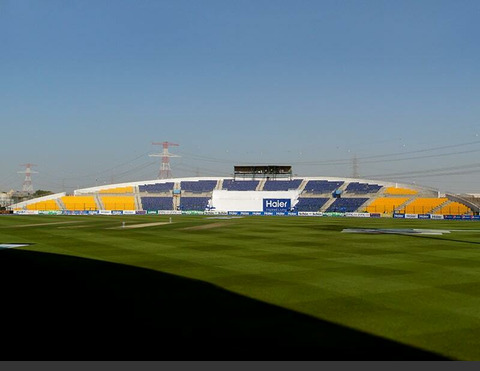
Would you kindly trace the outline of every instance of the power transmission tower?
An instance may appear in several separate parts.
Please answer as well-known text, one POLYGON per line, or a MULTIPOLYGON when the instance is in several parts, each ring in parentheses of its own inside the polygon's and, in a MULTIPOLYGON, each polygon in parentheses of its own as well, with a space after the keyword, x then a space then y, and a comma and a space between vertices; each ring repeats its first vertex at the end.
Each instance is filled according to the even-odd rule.
POLYGON ((172 177, 172 174, 170 164, 170 157, 181 157, 178 155, 172 154, 167 150, 171 146, 179 146, 179 144, 169 142, 165 141, 160 143, 154 142, 151 144, 156 145, 162 145, 163 149, 162 153, 148 155, 151 157, 162 157, 162 161, 158 175, 157 179, 167 179, 172 177))
POLYGON ((31 174, 35 173, 39 173, 31 170, 31 167, 36 166, 38 166, 34 164, 28 163, 27 164, 23 164, 19 166, 24 166, 27 168, 23 171, 19 171, 18 173, 25 174, 25 178, 23 184, 22 191, 28 193, 33 193, 33 187, 32 183, 31 174))
POLYGON ((355 154, 352 161, 353 173, 353 178, 359 178, 358 167, 358 160, 356 154, 355 154))

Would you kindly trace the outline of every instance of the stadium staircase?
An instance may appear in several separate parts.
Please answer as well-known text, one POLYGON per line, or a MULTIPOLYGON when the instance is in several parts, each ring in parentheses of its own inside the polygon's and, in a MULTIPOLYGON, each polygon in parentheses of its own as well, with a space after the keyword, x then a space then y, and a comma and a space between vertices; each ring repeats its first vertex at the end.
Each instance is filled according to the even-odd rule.
POLYGON ((256 191, 262 191, 266 182, 266 179, 262 179, 262 181, 261 179, 256 189, 256 191))
POLYGON ((134 196, 135 206, 136 210, 141 211, 143 210, 141 199, 139 191, 139 187, 137 186, 135 186, 134 189, 134 196))
POLYGON ((334 197, 331 198, 321 207, 319 211, 321 212, 325 212, 331 205, 332 204, 335 202, 336 198, 332 198, 334 197))
POLYGON ((472 210, 476 214, 480 213, 480 199, 470 196, 457 195, 449 194, 444 195, 450 200, 456 202, 460 203, 466 206, 472 210))
POLYGON ((406 206, 407 206, 416 199, 420 197, 422 197, 418 195, 415 195, 415 196, 407 200, 407 201, 395 208, 394 213, 397 213, 403 210, 405 210, 406 206))
POLYGON ((175 195, 174 195, 172 203, 173 203, 173 210, 178 210, 180 207, 180 197, 175 195))
POLYGON ((59 208, 59 210, 66 210, 66 206, 65 205, 61 199, 60 197, 56 199, 55 200, 59 208))
POLYGON ((308 179, 303 179, 303 180, 299 187, 298 186, 298 191, 299 195, 304 191, 305 187, 307 184, 308 183, 308 179))
POLYGON ((347 187, 348 187, 349 183, 345 182, 345 183, 341 185, 341 186, 336 189, 343 192, 342 193, 344 192, 347 187))
POLYGON ((98 210, 104 210, 104 206, 100 196, 98 193, 95 193, 94 195, 94 199, 98 210))
MULTIPOLYGON (((329 196, 332 197, 321 207, 319 211, 322 212, 324 212, 334 203, 337 198, 329 196)), ((350 183, 346 182, 344 183, 335 190, 340 191, 343 193, 348 186, 348 184, 350 183)))
POLYGON ((446 201, 440 205, 434 208, 428 213, 433 214, 435 214, 437 210, 438 211, 445 207, 445 206, 449 206, 447 205, 453 202, 449 200, 448 200, 446 201))

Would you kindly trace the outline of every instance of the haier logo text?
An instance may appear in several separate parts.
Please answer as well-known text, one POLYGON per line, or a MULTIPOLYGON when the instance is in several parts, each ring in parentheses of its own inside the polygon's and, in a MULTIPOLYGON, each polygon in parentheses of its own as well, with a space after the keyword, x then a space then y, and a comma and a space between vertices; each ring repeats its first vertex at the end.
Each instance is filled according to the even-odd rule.
POLYGON ((289 199, 263 199, 263 211, 266 212, 285 212, 290 211, 291 207, 291 200, 289 199))

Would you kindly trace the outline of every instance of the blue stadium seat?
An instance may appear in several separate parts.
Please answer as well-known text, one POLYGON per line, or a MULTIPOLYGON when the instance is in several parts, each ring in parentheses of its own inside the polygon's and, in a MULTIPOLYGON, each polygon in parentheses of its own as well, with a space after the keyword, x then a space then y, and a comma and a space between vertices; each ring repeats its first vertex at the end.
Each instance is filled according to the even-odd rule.
POLYGON ((359 208, 367 201, 370 199, 368 198, 337 198, 328 208, 325 212, 355 212, 359 208))
POLYGON ((238 191, 254 191, 257 187, 259 183, 258 179, 253 181, 245 180, 241 180, 225 179, 223 182, 223 190, 238 191))
POLYGON ((217 184, 217 180, 205 180, 201 181, 182 181, 180 185, 182 190, 183 191, 197 193, 212 192, 215 188, 217 184))
POLYGON ((140 185, 139 188, 139 192, 158 193, 167 192, 173 190, 174 184, 175 183, 170 182, 168 183, 161 183, 144 185, 140 185))
POLYGON ((209 199, 211 199, 208 197, 181 197, 180 202, 180 209, 184 211, 203 211, 207 208, 209 199))
POLYGON ((383 187, 377 184, 371 184, 355 182, 351 182, 351 184, 350 182, 345 190, 345 193, 364 194, 372 193, 376 193, 383 187))
POLYGON ((334 191, 344 184, 344 182, 342 181, 336 181, 316 180, 309 180, 304 188, 304 192, 309 193, 319 193, 321 194, 326 193, 330 193, 334 191))
POLYGON ((173 208, 173 198, 171 197, 141 197, 142 206, 143 210, 172 210, 173 208))
POLYGON ((321 208, 329 199, 330 198, 300 198, 299 197, 298 202, 295 206, 295 209, 300 212, 318 212, 321 208))
POLYGON ((293 189, 298 189, 303 180, 301 179, 295 179, 291 180, 267 180, 264 185, 263 190, 266 191, 287 191, 293 189))

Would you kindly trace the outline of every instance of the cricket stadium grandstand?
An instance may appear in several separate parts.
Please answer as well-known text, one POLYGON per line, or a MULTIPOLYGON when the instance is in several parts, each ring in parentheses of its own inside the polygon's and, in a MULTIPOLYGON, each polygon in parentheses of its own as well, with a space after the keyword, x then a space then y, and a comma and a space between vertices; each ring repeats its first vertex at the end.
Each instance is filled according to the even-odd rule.
POLYGON ((27 200, 10 206, 9 216, 0 216, 0 275, 5 316, 3 328, 4 353, 18 359, 26 354, 35 359, 66 357, 143 359, 158 358, 193 360, 269 359, 296 360, 480 360, 480 291, 480 233, 479 194, 452 194, 425 186, 372 179, 294 175, 291 166, 266 165, 236 165, 230 177, 169 177, 89 187, 27 200))
POLYGON ((291 166, 235 166, 234 176, 228 177, 196 177, 161 179, 114 184, 78 189, 71 194, 59 193, 22 202, 11 206, 14 213, 101 214, 206 213, 217 214, 264 215, 330 215, 427 218, 439 219, 446 218, 466 218, 476 219, 480 210, 478 198, 452 194, 443 194, 432 188, 385 181, 338 177, 307 177, 293 176, 291 166))

